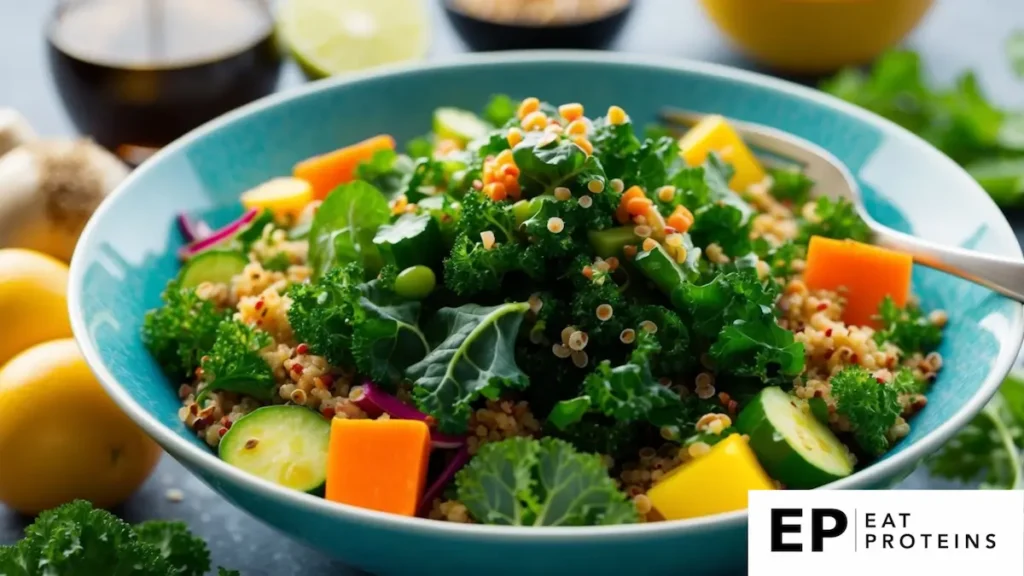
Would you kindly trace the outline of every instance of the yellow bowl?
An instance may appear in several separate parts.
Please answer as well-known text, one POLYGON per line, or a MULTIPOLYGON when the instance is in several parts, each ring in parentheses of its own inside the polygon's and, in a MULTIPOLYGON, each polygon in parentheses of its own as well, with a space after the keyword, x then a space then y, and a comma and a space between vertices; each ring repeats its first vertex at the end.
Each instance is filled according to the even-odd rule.
POLYGON ((845 66, 868 63, 885 50, 901 41, 918 23, 932 5, 934 0, 700 0, 711 21, 749 56, 764 65, 783 71, 799 73, 825 73, 845 66))

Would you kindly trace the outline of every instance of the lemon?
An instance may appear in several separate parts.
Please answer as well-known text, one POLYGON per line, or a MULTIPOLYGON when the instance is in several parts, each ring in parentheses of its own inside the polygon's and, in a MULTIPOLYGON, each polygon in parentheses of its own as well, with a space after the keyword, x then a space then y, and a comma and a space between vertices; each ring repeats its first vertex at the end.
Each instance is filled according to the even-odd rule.
POLYGON ((73 339, 66 338, 46 342, 30 348, 16 356, 0 369, 0 449, 3 471, 0 475, 0 501, 21 513, 34 514, 78 498, 89 500, 96 506, 107 508, 121 503, 145 481, 161 457, 161 449, 117 407, 93 376, 73 339))
POLYGON ((68 268, 64 263, 42 253, 23 249, 1 249, 0 254, 0 322, 4 327, 3 334, 0 338, 0 366, 24 349, 48 340, 72 336, 68 315, 66 293, 68 278, 68 268))
POLYGON ((429 16, 425 8, 426 0, 287 0, 279 12, 278 29, 282 38, 306 73, 314 77, 324 77, 401 61, 421 59, 426 55, 429 42, 429 16))

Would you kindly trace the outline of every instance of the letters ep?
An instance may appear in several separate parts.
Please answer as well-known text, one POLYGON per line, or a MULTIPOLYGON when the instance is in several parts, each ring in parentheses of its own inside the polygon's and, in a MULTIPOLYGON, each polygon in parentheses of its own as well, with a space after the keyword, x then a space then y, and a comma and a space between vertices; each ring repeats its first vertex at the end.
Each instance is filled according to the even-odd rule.
MULTIPOLYGON (((771 509, 771 552, 803 552, 803 544, 799 542, 784 542, 784 534, 800 534, 802 529, 801 523, 786 520, 802 518, 804 512, 798 508, 771 509)), ((848 526, 847 516, 839 509, 811 509, 811 549, 814 553, 823 551, 823 543, 826 538, 835 538, 843 534, 848 526), (825 529, 825 518, 832 519, 834 526, 825 529)))

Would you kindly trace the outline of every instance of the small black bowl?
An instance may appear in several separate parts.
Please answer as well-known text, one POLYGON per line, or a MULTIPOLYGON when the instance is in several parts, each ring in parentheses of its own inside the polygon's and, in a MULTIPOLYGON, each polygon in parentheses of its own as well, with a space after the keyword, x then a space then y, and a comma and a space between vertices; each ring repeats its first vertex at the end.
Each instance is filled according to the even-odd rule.
POLYGON ((627 20, 634 2, 629 2, 621 9, 594 20, 576 23, 550 25, 512 24, 489 21, 472 16, 452 7, 450 1, 444 0, 444 6, 446 15, 462 39, 475 51, 519 50, 530 49, 605 49, 613 42, 627 20))

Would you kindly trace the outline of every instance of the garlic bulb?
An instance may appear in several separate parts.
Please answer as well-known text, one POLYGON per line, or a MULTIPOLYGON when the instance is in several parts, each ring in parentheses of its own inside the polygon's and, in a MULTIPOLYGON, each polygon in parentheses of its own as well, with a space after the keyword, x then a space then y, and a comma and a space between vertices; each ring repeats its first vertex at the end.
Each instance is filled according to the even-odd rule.
POLYGON ((0 247, 16 247, 36 250, 69 262, 83 227, 101 201, 128 175, 129 169, 121 160, 103 148, 86 139, 44 139, 22 144, 0 157, 0 247))
POLYGON ((35 131, 24 117, 14 109, 10 108, 0 108, 0 156, 2 156, 7 152, 21 145, 32 141, 37 138, 35 131))

